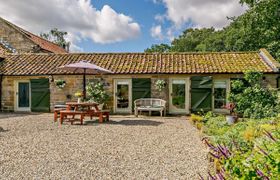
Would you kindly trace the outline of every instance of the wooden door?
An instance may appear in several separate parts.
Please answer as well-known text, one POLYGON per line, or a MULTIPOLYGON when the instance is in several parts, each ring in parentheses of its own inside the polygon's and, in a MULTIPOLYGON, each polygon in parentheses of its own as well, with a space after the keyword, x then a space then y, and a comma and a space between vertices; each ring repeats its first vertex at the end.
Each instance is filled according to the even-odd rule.
POLYGON ((50 110, 50 94, 49 83, 49 79, 31 79, 31 111, 36 112, 49 112, 50 110))
POLYGON ((203 111, 211 111, 212 109, 212 77, 208 76, 195 76, 191 78, 191 108, 192 112, 203 111))
POLYGON ((134 102, 136 99, 145 98, 151 98, 151 79, 147 78, 137 78, 133 79, 132 80, 132 102, 133 100, 132 106, 133 111, 134 109, 134 102))

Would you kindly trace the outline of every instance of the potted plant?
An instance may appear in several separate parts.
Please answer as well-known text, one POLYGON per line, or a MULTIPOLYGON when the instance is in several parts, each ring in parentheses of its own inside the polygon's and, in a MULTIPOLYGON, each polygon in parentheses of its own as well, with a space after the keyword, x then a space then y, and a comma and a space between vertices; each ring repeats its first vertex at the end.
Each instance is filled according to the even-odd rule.
POLYGON ((78 91, 79 92, 77 92, 73 95, 76 95, 74 96, 78 98, 77 102, 79 103, 83 101, 82 100, 83 93, 82 93, 78 91))
POLYGON ((63 89, 65 87, 66 83, 66 81, 61 79, 57 79, 59 80, 55 80, 54 82, 57 88, 59 89, 63 89))
POLYGON ((89 82, 86 88, 87 92, 87 96, 89 100, 94 102, 99 103, 98 109, 99 108, 101 111, 103 108, 104 104, 108 101, 109 97, 108 93, 106 92, 104 88, 104 84, 100 82, 91 82, 90 84, 89 82))
POLYGON ((225 107, 228 111, 229 109, 229 115, 226 115, 226 119, 228 124, 231 125, 235 123, 237 121, 238 117, 234 111, 236 106, 235 103, 228 103, 225 107))
POLYGON ((165 80, 160 80, 160 79, 156 81, 155 84, 156 89, 160 91, 160 92, 165 88, 166 84, 165 80))

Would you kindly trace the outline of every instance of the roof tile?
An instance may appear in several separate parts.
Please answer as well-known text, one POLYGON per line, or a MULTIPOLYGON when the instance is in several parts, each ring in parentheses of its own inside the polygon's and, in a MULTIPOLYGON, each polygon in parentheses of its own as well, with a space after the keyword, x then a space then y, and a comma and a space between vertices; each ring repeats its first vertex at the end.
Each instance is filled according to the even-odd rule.
POLYGON ((152 53, 82 53, 56 54, 18 54, 20 55, 11 54, 7 55, 4 61, 0 65, 1 69, 5 75, 27 75, 72 74, 71 72, 63 71, 58 69, 60 66, 84 60, 88 61, 102 67, 110 70, 116 74, 158 74, 162 73, 173 74, 212 73, 241 73, 249 69, 253 69, 264 72, 274 72, 272 68, 264 61, 258 52, 240 52, 236 53, 230 52, 228 53, 166 53, 162 54, 152 53))

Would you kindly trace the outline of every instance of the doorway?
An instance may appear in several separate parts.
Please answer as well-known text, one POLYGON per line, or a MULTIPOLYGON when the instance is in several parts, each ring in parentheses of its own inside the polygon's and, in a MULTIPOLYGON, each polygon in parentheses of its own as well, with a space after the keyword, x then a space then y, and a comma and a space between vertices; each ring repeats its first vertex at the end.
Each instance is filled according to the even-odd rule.
POLYGON ((173 114, 188 114, 189 112, 189 79, 185 79, 183 78, 181 79, 170 79, 169 86, 170 91, 169 98, 169 112, 173 114))
POLYGON ((115 93, 114 100, 114 108, 115 112, 120 113, 131 113, 132 111, 132 83, 131 79, 116 79, 114 85, 114 95, 115 93))
POLYGON ((203 111, 205 112, 213 110, 212 109, 212 83, 213 85, 212 77, 210 76, 194 76, 192 77, 191 78, 191 108, 192 112, 196 112, 203 111))
POLYGON ((27 79, 27 81, 16 81, 15 84, 15 111, 29 111, 31 110, 30 106, 31 102, 31 92, 30 83, 27 79))

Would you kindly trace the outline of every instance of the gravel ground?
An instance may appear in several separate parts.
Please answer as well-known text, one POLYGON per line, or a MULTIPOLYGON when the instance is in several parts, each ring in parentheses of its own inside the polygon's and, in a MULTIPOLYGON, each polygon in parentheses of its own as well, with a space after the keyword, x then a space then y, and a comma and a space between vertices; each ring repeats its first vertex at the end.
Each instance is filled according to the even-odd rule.
POLYGON ((86 121, 86 125, 71 125, 67 123, 60 126, 52 121, 53 115, 51 114, 22 115, 8 114, 0 114, 0 145, 0 179, 199 179, 197 173, 206 174, 208 165, 206 157, 207 150, 200 141, 199 134, 195 128, 186 121, 186 117, 142 117, 136 118, 132 116, 112 116, 111 122, 107 123, 99 124, 93 121, 86 121))

